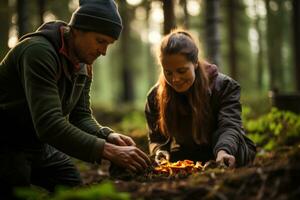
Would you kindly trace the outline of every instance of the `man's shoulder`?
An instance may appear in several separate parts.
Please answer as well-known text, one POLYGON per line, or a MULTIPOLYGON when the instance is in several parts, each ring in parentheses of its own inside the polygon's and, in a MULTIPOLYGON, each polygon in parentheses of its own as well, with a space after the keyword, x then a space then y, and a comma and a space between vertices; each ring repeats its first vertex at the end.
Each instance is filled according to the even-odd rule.
POLYGON ((33 37, 29 37, 23 40, 19 43, 17 44, 16 49, 21 49, 25 50, 26 49, 37 53, 41 53, 47 51, 55 51, 55 50, 51 44, 45 37, 41 36, 35 36, 33 37))
MULTIPOLYGON (((22 60, 26 60, 26 63, 48 63, 48 65, 46 66, 56 67, 60 60, 59 55, 58 57, 58 52, 56 52, 54 48, 47 39, 41 36, 33 36, 35 37, 30 37, 23 40, 13 49, 14 58, 17 60, 22 59, 22 60)), ((29 67, 30 65, 25 65, 29 67)), ((32 65, 31 65, 32 68, 34 66, 32 65)))
POLYGON ((52 44, 45 38, 46 37, 39 35, 35 35, 37 36, 34 36, 26 38, 20 42, 20 44, 35 45, 40 45, 42 46, 47 45, 47 46, 52 44))

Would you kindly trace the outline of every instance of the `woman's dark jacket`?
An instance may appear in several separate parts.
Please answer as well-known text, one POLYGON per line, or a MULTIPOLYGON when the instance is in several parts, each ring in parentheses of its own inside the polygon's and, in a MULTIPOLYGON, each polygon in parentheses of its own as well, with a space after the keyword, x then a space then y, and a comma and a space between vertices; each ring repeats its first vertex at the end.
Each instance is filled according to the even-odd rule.
POLYGON ((6 56, 1 63, 0 68, 0 119, 1 127, 0 142, 1 147, 38 149, 42 144, 47 143, 55 147, 65 153, 85 161, 94 162, 100 161, 106 137, 112 130, 106 127, 100 126, 93 117, 90 107, 90 88, 92 80, 88 72, 90 66, 81 63, 79 70, 75 70, 71 61, 60 51, 65 41, 65 37, 61 31, 61 27, 67 25, 63 22, 56 21, 45 24, 34 33, 26 35, 6 56))
MULTIPOLYGON (((236 157, 238 165, 244 165, 253 161, 256 150, 255 146, 252 141, 246 137, 242 126, 240 96, 240 87, 238 83, 229 77, 218 72, 212 83, 210 94, 210 103, 212 115, 210 122, 202 125, 211 127, 210 139, 211 143, 198 145, 193 141, 191 133, 191 128, 189 124, 191 120, 191 115, 180 117, 180 130, 184 130, 181 134, 167 138, 159 131, 157 121, 158 117, 157 100, 156 98, 158 85, 156 85, 149 91, 145 108, 145 112, 149 130, 148 136, 149 142, 150 152, 153 156, 158 149, 166 150, 171 152, 171 160, 187 159, 206 161, 211 159, 215 159, 218 151, 222 149, 236 157), (175 158, 172 159, 172 154, 175 158)), ((171 111, 169 114, 172 115, 171 111)))

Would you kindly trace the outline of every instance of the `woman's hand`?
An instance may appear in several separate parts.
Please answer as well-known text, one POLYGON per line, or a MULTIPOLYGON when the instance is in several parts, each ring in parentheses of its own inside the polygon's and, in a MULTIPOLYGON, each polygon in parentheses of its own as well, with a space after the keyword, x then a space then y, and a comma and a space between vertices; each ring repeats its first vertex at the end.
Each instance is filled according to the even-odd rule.
POLYGON ((162 150, 157 150, 155 156, 155 162, 158 164, 160 164, 161 160, 164 159, 169 161, 170 157, 170 155, 168 151, 162 150))
POLYGON ((232 168, 235 167, 236 160, 234 156, 229 154, 224 150, 220 150, 219 152, 218 150, 216 161, 217 163, 224 164, 227 166, 232 168))
POLYGON ((128 136, 122 134, 116 133, 110 133, 107 138, 107 141, 113 144, 120 146, 136 146, 136 145, 132 138, 128 136))

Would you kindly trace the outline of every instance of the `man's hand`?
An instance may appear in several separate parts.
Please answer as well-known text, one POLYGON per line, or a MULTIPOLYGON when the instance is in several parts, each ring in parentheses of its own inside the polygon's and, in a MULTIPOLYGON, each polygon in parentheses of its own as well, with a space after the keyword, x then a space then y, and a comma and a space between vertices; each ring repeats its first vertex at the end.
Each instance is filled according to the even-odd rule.
POLYGON ((150 165, 151 165, 151 162, 149 158, 145 153, 135 146, 119 146, 106 142, 104 146, 103 155, 103 157, 109 160, 113 163, 119 166, 127 169, 131 172, 140 172, 144 170, 150 165))
POLYGON ((225 164, 227 166, 232 168, 235 167, 236 161, 235 157, 234 156, 229 154, 224 150, 220 150, 219 152, 218 150, 216 161, 218 163, 225 164))
POLYGON ((117 133, 110 133, 107 138, 107 141, 113 144, 120 146, 136 146, 135 141, 134 143, 133 139, 128 136, 117 133))

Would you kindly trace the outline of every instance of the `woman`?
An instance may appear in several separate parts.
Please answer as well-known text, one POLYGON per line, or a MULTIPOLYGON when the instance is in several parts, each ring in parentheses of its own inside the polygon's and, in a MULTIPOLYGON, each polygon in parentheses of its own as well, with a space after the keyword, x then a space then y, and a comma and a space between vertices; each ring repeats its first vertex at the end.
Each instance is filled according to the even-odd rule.
POLYGON ((150 154, 157 159, 164 157, 173 161, 187 159, 205 162, 214 158, 217 162, 223 163, 231 167, 243 166, 252 162, 255 156, 256 150, 255 146, 252 141, 245 136, 242 126, 240 96, 240 87, 238 83, 226 75, 217 72, 217 66, 199 60, 197 44, 189 32, 182 30, 175 30, 163 38, 161 43, 158 57, 162 68, 160 77, 157 83, 148 93, 145 112, 149 129, 148 135, 149 139, 150 154))

